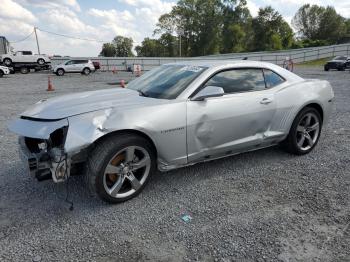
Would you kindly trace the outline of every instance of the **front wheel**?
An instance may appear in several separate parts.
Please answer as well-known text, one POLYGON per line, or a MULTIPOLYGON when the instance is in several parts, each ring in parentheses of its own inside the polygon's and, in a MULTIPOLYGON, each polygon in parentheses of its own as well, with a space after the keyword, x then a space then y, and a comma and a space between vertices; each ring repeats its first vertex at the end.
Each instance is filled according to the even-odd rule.
POLYGON ((97 195, 105 201, 112 203, 119 203, 130 199, 138 195, 145 186, 149 179, 156 169, 156 159, 152 145, 145 139, 135 135, 123 134, 110 137, 101 142, 94 148, 89 157, 87 167, 87 172, 86 176, 89 188, 93 192, 97 193, 97 195))
POLYGON ((12 60, 9 58, 5 58, 3 61, 3 62, 6 66, 10 66, 12 64, 12 60))
POLYGON ((4 74, 4 73, 1 69, 0 71, 0 78, 2 78, 4 74))
POLYGON ((56 74, 56 75, 61 76, 62 76, 66 73, 65 72, 64 70, 60 68, 61 69, 57 69, 56 74))
POLYGON ((317 144, 321 133, 322 125, 322 119, 318 111, 314 108, 306 107, 298 114, 293 123, 288 136, 282 144, 288 152, 298 155, 303 155, 308 153, 312 151, 317 144))

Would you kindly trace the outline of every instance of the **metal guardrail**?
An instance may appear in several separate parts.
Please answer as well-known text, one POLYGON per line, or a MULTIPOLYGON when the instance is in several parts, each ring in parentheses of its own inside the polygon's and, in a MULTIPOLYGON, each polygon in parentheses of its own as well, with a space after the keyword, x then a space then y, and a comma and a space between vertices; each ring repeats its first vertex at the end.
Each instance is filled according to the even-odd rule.
MULTIPOLYGON (((115 70, 119 71, 126 70, 128 66, 132 66, 135 64, 141 64, 143 70, 149 70, 157 66, 168 63, 184 61, 207 60, 218 60, 216 59, 228 60, 232 59, 239 60, 246 57, 250 60, 262 61, 274 63, 282 66, 287 56, 290 58, 296 63, 310 61, 322 58, 333 57, 339 55, 343 55, 350 56, 350 43, 338 45, 307 48, 276 51, 257 52, 245 53, 236 53, 195 57, 79 57, 79 59, 89 59, 100 62, 102 71, 111 71, 115 70)), ((69 59, 73 59, 73 57, 68 58, 64 57, 62 58, 52 58, 52 64, 53 66, 69 59)), ((74 59, 78 59, 75 56, 74 59)))

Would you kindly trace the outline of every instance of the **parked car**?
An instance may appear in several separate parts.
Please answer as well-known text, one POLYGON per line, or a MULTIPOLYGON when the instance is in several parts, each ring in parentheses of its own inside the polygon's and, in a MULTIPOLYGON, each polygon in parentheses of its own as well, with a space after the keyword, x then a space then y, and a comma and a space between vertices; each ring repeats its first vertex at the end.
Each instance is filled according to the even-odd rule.
POLYGON ((9 66, 13 64, 14 63, 36 63, 40 65, 45 65, 45 63, 47 63, 51 62, 50 58, 48 56, 44 55, 33 55, 31 51, 18 51, 12 54, 7 54, 1 55, 1 60, 4 65, 9 66))
POLYGON ((325 71, 329 71, 331 69, 336 69, 339 71, 344 71, 345 69, 350 67, 350 60, 348 57, 344 56, 336 56, 336 57, 329 61, 324 65, 324 69, 325 71))
POLYGON ((304 79, 274 64, 259 62, 238 60, 240 61, 202 61, 167 64, 154 69, 129 83, 127 88, 118 88, 71 94, 41 101, 21 114, 19 118, 10 124, 9 129, 19 135, 20 151, 31 173, 40 180, 52 178, 55 182, 65 181, 79 165, 85 164, 87 168, 86 175, 87 187, 100 196, 103 200, 114 203, 124 201, 136 196, 143 189, 150 177, 157 170, 166 171, 244 152, 281 144, 291 154, 304 155, 313 150, 319 141, 322 128, 328 121, 331 113, 334 95, 331 85, 326 80, 304 79))
POLYGON ((55 66, 53 70, 54 73, 59 76, 63 76, 66 73, 81 73, 85 75, 89 75, 92 71, 96 71, 94 65, 91 60, 69 60, 67 61, 66 61, 61 64, 55 66))
POLYGON ((2 66, 0 66, 0 78, 4 76, 5 75, 7 75, 11 73, 11 71, 8 67, 2 66))

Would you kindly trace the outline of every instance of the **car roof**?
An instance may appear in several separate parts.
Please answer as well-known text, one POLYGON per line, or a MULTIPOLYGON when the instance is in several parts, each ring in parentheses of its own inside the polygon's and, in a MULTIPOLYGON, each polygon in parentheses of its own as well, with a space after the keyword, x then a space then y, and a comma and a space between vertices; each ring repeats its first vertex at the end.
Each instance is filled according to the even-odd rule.
POLYGON ((189 65, 194 66, 213 67, 231 65, 238 66, 236 65, 248 66, 252 65, 256 66, 259 65, 263 67, 272 65, 271 63, 261 62, 262 61, 244 60, 235 60, 231 59, 223 60, 207 60, 199 59, 197 60, 193 60, 189 61, 183 60, 185 61, 179 61, 174 63, 170 63, 167 65, 189 65))
POLYGON ((231 68, 229 67, 236 68, 264 68, 269 69, 279 74, 286 79, 298 81, 302 79, 302 78, 287 70, 283 68, 278 65, 266 62, 249 60, 235 60, 231 59, 223 60, 207 60, 199 59, 197 60, 185 61, 180 61, 173 63, 169 63, 165 65, 179 65, 188 66, 207 67, 212 69, 221 68, 231 68))

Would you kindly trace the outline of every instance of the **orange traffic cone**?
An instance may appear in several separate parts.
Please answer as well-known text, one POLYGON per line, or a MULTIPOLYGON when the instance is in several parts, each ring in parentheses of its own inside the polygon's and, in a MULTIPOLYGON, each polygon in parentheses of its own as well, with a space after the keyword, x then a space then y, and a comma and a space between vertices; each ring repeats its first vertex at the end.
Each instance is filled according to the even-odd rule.
POLYGON ((47 91, 54 91, 55 90, 51 82, 51 79, 49 75, 48 77, 48 86, 47 91))
POLYGON ((120 86, 123 88, 125 88, 126 87, 125 82, 125 80, 121 80, 120 82, 120 86))

